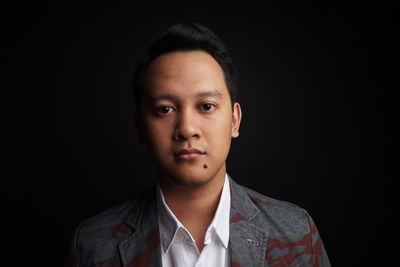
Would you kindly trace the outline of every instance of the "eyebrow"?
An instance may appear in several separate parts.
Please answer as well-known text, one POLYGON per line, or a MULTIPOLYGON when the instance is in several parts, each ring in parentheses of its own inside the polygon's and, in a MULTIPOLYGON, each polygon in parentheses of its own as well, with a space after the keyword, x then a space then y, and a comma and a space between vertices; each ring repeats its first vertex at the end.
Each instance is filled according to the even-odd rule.
MULTIPOLYGON (((211 91, 206 91, 197 93, 191 96, 191 98, 195 98, 210 97, 222 98, 222 94, 218 91, 217 90, 213 90, 211 91)), ((154 102, 162 100, 178 101, 178 97, 174 95, 165 93, 167 94, 161 94, 153 96, 150 96, 151 101, 154 102)))

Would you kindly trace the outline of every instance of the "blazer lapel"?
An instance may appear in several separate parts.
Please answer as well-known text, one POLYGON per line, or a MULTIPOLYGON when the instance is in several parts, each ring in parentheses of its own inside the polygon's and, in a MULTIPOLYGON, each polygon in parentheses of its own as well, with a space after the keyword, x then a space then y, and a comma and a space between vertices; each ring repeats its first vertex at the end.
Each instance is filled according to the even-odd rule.
POLYGON ((231 260, 231 267, 265 267, 265 257, 267 242, 267 234, 261 229, 259 229, 251 222, 260 212, 258 208, 254 205, 244 190, 230 178, 231 198, 230 227, 230 239, 229 243, 231 260))
MULTIPOLYGON (((244 190, 229 177, 230 181, 231 195, 230 228, 230 238, 229 243, 231 262, 231 267, 265 267, 265 260, 267 233, 257 227, 251 221, 257 217, 260 212, 258 208, 254 205, 244 190)), ((154 186, 152 191, 142 197, 132 214, 127 220, 127 224, 131 226, 134 230, 133 234, 124 239, 118 246, 123 266, 130 267, 162 267, 161 258, 158 222, 154 186)))
POLYGON ((132 216, 128 219, 127 223, 134 229, 134 233, 128 237, 119 244, 119 249, 123 266, 132 267, 140 267, 144 266, 155 267, 161 267, 160 241, 159 236, 158 220, 156 208, 155 193, 155 189, 153 186, 152 190, 145 195, 138 204, 132 216))

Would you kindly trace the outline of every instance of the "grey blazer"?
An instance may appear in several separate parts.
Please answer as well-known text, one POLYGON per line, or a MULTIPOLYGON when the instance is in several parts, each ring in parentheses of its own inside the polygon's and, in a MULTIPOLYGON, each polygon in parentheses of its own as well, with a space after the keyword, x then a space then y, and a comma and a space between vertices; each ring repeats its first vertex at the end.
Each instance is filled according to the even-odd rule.
MULTIPOLYGON (((321 239, 313 221, 306 211, 290 203, 273 199, 239 185, 230 178, 231 193, 230 232, 229 244, 232 267, 254 267, 313 266, 328 267, 330 264, 321 239)), ((83 222, 76 230, 69 255, 67 266, 97 266, 101 267, 134 266, 161 266, 161 253, 156 206, 155 187, 134 199, 107 210, 83 222)))

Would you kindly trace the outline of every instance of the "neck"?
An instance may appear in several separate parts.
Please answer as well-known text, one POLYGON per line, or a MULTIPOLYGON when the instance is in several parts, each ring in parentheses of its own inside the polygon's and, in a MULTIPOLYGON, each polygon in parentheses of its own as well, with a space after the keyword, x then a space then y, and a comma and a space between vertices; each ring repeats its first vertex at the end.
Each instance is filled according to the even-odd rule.
POLYGON ((180 220, 180 217, 191 216, 200 217, 209 213, 213 215, 218 205, 225 179, 225 170, 224 172, 212 178, 204 184, 193 186, 188 186, 180 185, 168 182, 163 179, 160 183, 164 196, 165 200, 169 207, 180 220))
POLYGON ((213 177, 206 183, 192 187, 190 187, 179 185, 169 182, 165 179, 160 180, 160 185, 162 189, 166 203, 177 218, 189 231, 196 240, 196 244, 198 240, 199 242, 198 246, 200 250, 204 239, 204 235, 214 216, 219 203, 225 179, 225 168, 222 172, 213 177))

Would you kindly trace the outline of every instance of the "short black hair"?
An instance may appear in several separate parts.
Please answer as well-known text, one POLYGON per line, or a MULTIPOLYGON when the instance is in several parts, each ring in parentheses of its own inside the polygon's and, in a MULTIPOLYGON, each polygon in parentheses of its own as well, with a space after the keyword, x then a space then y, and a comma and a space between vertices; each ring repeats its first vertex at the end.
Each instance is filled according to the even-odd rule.
POLYGON ((238 78, 237 72, 230 55, 225 45, 211 30, 200 24, 196 23, 191 23, 189 24, 175 24, 168 29, 152 42, 144 58, 139 63, 135 71, 133 85, 133 94, 135 99, 136 109, 139 112, 144 86, 144 75, 151 62, 157 57, 165 53, 181 51, 193 51, 200 50, 208 53, 219 63, 224 73, 226 86, 227 86, 231 100, 232 105, 238 101, 237 95, 238 85, 238 78))

